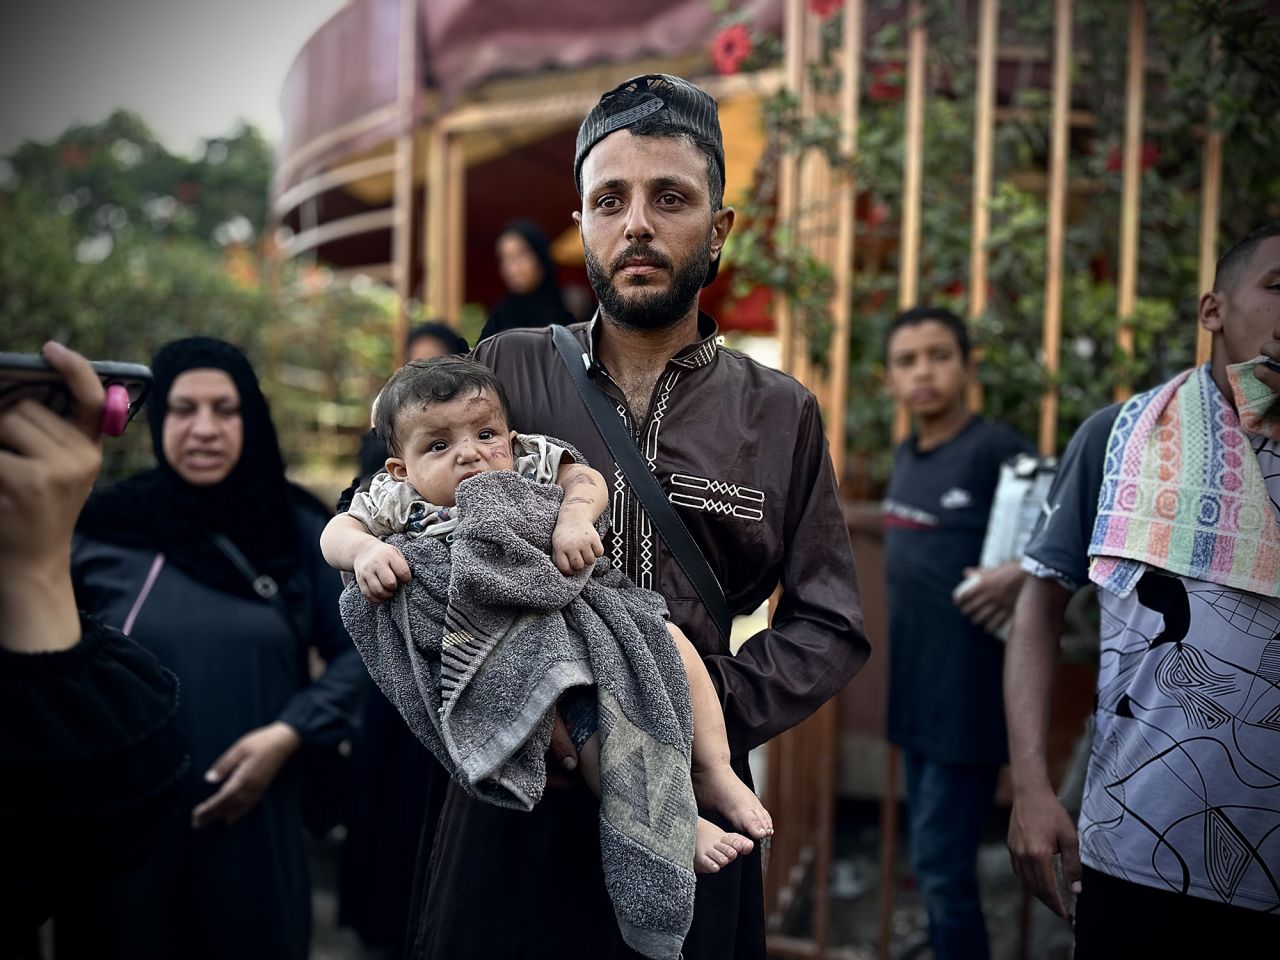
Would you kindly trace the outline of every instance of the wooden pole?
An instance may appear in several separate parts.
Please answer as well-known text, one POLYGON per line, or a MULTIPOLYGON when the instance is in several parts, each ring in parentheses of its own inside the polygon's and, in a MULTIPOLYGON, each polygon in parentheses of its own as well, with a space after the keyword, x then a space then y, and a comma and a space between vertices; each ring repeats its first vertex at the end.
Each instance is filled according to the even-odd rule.
POLYGON ((428 315, 434 317, 446 316, 448 291, 449 157, 451 136, 437 120, 430 129, 428 139, 427 178, 426 195, 427 214, 425 219, 426 295, 425 299, 428 315))
MULTIPOLYGON (((831 405, 826 418, 827 438, 837 481, 842 480, 846 459, 845 413, 848 401, 850 335, 852 323, 852 300, 855 269, 856 208, 857 186, 854 174, 846 171, 843 175, 836 208, 837 226, 835 261, 835 291, 833 340, 830 355, 831 381, 830 387, 831 405)), ((863 0, 846 0, 841 55, 842 86, 840 95, 841 143, 846 156, 853 157, 857 152, 863 34, 863 0)))
POLYGON ((998 0, 981 0, 979 15, 978 62, 975 113, 975 148, 972 209, 972 230, 969 287, 969 317, 978 317, 987 310, 987 295, 989 254, 987 249, 990 233, 990 206, 993 172, 993 156, 997 30, 999 7, 998 0))
MULTIPOLYGON (((923 18, 923 4, 918 0, 911 0, 907 10, 908 28, 903 191, 899 268, 899 309, 904 310, 917 305, 918 299, 923 153, 923 112, 925 92, 925 65, 927 36, 923 18)), ((886 780, 881 805, 881 892, 877 957, 886 960, 891 957, 895 866, 897 846, 897 784, 899 755, 897 748, 889 744, 886 762, 886 780)), ((910 430, 910 419, 905 407, 900 404, 895 407, 893 438, 896 444, 906 438, 910 430)))
MULTIPOLYGON (((924 21, 922 0, 910 0, 907 13, 908 29, 905 105, 905 128, 902 211, 899 264, 899 310, 907 310, 919 303, 919 276, 921 233, 921 209, 926 52, 927 36, 924 21)), ((895 408, 894 433, 896 439, 904 438, 910 431, 910 420, 905 408, 900 404, 895 408)))
POLYGON ((898 748, 888 743, 886 760, 884 792, 882 796, 880 822, 880 901, 876 955, 878 960, 892 960, 893 926, 892 922, 894 894, 896 885, 895 870, 897 843, 897 790, 899 755, 898 748))
POLYGON ((412 296, 412 257, 414 150, 414 125, 416 121, 417 71, 417 0, 401 0, 398 42, 397 111, 397 130, 393 186, 392 272, 397 301, 395 360, 397 367, 404 362, 404 343, 409 327, 408 304, 412 296))
MULTIPOLYGON (((805 86, 805 29, 806 9, 804 0, 787 0, 785 19, 784 46, 784 74, 786 87, 798 100, 802 100, 805 86)), ((788 152, 779 157, 778 207, 777 224, 794 232, 799 189, 799 159, 794 153, 788 152)), ((791 309, 784 298, 779 298, 776 306, 777 330, 780 352, 780 367, 791 373, 794 369, 794 323, 791 309)))
POLYGON ((440 317, 451 326, 456 327, 465 301, 466 197, 466 158, 461 135, 450 135, 447 140, 447 182, 445 240, 445 254, 447 266, 445 305, 440 317))
POLYGON ((917 305, 919 298, 919 273, 921 230, 921 203, 923 160, 923 117, 925 90, 926 29, 924 24, 922 0, 910 0, 907 14, 909 23, 905 103, 906 121, 904 152, 902 227, 900 245, 899 308, 904 310, 917 305))
MULTIPOLYGON (((823 242, 824 212, 830 208, 830 199, 823 188, 825 157, 815 150, 807 150, 798 158, 799 172, 794 214, 795 238, 812 255, 821 260, 823 242)), ((809 79, 809 66, 817 60, 821 28, 819 19, 806 10, 802 31, 803 43, 801 59, 805 66, 799 90, 800 114, 803 121, 809 121, 816 116, 818 108, 817 93, 809 79)), ((809 342, 811 331, 800 327, 793 322, 791 358, 792 366, 789 372, 822 400, 824 391, 813 365, 810 361, 809 342)))
MULTIPOLYGON (((1216 112, 1211 108, 1209 118, 1209 127, 1204 146, 1201 198, 1198 268, 1198 295, 1212 290, 1215 277, 1217 256, 1223 150, 1223 137, 1216 125, 1216 112)), ((1212 344, 1211 334, 1202 327, 1197 327, 1196 364, 1203 364, 1210 359, 1212 344)), ((1214 49, 1215 57, 1217 48, 1215 42, 1214 49)))
MULTIPOLYGON (((1146 54, 1146 19, 1145 0, 1129 0, 1129 32, 1122 198, 1122 211, 1119 262, 1117 347, 1130 361, 1134 354, 1134 334, 1130 324, 1135 310, 1139 255, 1139 230, 1141 210, 1141 186, 1146 54)), ((1115 386, 1115 400, 1120 403, 1132 396, 1132 385, 1126 381, 1115 386)))
MULTIPOLYGON (((977 83, 975 98, 974 160, 968 314, 971 321, 983 315, 988 307, 988 286, 990 211, 994 158, 994 136, 996 96, 995 82, 999 7, 998 0, 981 0, 978 14, 977 83)), ((967 393, 967 406, 974 412, 981 411, 984 401, 981 383, 976 377, 971 380, 967 393)), ((976 368, 980 358, 975 351, 974 363, 976 368)))
POLYGON ((1071 93, 1072 23, 1072 0, 1055 0, 1055 50, 1053 67, 1051 149, 1049 178, 1046 270, 1043 339, 1046 386, 1042 396, 1038 446, 1043 455, 1053 455, 1056 451, 1056 436, 1058 417, 1058 389, 1055 381, 1058 374, 1061 333, 1062 275, 1068 165, 1068 117, 1071 93))

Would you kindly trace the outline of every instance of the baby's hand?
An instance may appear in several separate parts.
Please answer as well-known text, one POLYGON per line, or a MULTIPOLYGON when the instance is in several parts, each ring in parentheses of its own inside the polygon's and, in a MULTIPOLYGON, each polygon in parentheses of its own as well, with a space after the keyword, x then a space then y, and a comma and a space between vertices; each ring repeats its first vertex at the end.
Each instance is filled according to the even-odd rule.
POLYGON ((552 534, 552 556, 556 566, 566 576, 591 566, 604 552, 603 544, 593 525, 583 522, 567 521, 562 518, 557 524, 552 534))
POLYGON ((411 574, 407 563, 400 551, 387 543, 376 540, 356 554, 353 565, 353 572, 362 594, 373 603, 379 603, 392 597, 400 584, 410 581, 411 574))

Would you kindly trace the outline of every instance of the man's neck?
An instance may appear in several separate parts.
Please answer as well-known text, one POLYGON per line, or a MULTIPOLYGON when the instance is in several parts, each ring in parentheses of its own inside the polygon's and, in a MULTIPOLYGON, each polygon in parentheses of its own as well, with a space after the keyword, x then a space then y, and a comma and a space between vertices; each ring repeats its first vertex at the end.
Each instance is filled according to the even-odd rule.
POLYGON ((917 419, 916 428, 916 448, 922 452, 937 448, 957 436, 972 420, 973 416, 962 403, 935 417, 917 419))
POLYGON ((671 326, 659 329, 639 329, 619 324, 601 310, 597 346, 597 358, 622 389, 634 416, 641 419, 646 415, 650 394, 668 361, 687 345, 698 339, 698 313, 696 302, 687 314, 671 326))
POLYGON ((1232 408, 1236 410, 1236 401, 1227 372, 1227 363, 1220 351, 1215 350, 1212 355, 1210 365, 1210 375, 1221 394, 1232 408))

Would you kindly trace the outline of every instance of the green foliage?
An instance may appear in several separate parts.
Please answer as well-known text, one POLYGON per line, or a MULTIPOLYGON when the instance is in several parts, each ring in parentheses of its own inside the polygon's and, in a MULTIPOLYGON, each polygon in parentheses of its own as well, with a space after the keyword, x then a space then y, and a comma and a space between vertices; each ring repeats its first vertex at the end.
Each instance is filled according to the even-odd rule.
MULTIPOLYGON (((119 111, 101 125, 72 128, 52 144, 25 143, 9 158, 13 175, 0 188, 0 320, 5 350, 32 351, 52 337, 94 358, 145 362, 163 342, 196 334, 216 335, 242 346, 254 362, 270 399, 288 461, 301 469, 348 464, 367 425, 369 401, 382 382, 365 371, 391 371, 394 308, 371 280, 336 284, 326 272, 292 265, 272 284, 262 241, 272 157, 258 131, 243 126, 230 136, 207 141, 200 160, 170 155, 135 116, 119 111)), ((141 419, 123 438, 107 443, 104 479, 115 479, 152 462, 149 433, 141 419)))
MULTIPOLYGON (((1082 0, 1075 5, 1077 47, 1073 109, 1093 115, 1093 125, 1073 130, 1063 286, 1058 448, 1090 412, 1109 403, 1117 384, 1145 389, 1194 361, 1203 140, 1211 118, 1225 139, 1220 251, 1266 218, 1280 215, 1280 122, 1280 32, 1255 1, 1180 0, 1150 5, 1138 301, 1129 323, 1136 343, 1132 359, 1117 349, 1117 290, 1127 31, 1114 3, 1082 0)), ((1012 98, 1018 114, 997 124, 987 310, 972 321, 987 412, 1036 437, 1040 401, 1046 382, 1042 344, 1046 250, 1046 176, 1049 148, 1049 93, 1031 83, 1033 69, 1023 66, 1012 98)), ((847 424, 854 491, 877 495, 890 469, 892 412, 882 390, 884 334, 898 307, 897 268, 905 119, 901 62, 905 22, 891 22, 867 39, 855 172, 859 192, 847 424)), ((959 6, 934 0, 926 5, 930 79, 925 111, 920 300, 968 314, 973 146, 974 26, 959 6)), ((831 275, 804 244, 806 210, 792 223, 779 223, 772 170, 782 155, 819 152, 838 167, 851 162, 839 153, 837 117, 830 113, 803 119, 793 94, 784 91, 765 103, 764 118, 770 144, 728 255, 742 286, 765 285, 787 301, 808 335, 811 358, 822 365, 829 355, 831 275)), ((1001 44, 1052 49, 1053 8, 1033 0, 1005 3, 1001 44)), ((838 90, 839 74, 830 54, 842 30, 837 16, 823 25, 824 55, 811 69, 817 90, 838 90)))

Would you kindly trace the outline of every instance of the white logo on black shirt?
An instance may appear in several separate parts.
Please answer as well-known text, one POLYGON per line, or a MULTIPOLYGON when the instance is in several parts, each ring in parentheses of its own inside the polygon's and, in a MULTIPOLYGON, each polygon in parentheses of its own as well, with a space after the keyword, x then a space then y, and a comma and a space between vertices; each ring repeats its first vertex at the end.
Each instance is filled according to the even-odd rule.
POLYGON ((971 495, 968 491, 955 487, 953 487, 942 495, 940 499, 940 503, 943 508, 950 510, 961 509, 969 506, 973 503, 971 495))

